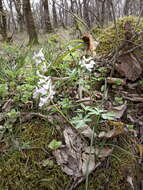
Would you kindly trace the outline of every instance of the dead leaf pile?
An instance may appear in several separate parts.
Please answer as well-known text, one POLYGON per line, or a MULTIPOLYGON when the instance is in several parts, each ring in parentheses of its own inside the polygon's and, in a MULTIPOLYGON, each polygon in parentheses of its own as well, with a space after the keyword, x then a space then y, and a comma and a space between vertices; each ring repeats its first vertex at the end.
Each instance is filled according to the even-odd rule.
POLYGON ((104 158, 109 156, 112 152, 114 150, 108 147, 100 148, 96 148, 88 146, 87 142, 80 137, 72 128, 68 127, 64 130, 63 134, 64 134, 65 145, 64 145, 60 148, 52 152, 55 157, 57 162, 59 166, 60 165, 62 169, 67 175, 71 176, 74 180, 75 181, 78 179, 84 179, 87 173, 89 174, 95 170, 101 163, 96 161, 97 160, 96 157, 101 158, 104 160, 104 158))

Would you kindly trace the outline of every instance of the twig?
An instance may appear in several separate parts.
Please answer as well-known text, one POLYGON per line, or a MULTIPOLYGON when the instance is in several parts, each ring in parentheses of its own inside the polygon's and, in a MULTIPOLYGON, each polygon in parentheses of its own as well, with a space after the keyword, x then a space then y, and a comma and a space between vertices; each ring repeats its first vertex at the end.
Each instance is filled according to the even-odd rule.
POLYGON ((12 151, 16 151, 29 150, 35 150, 39 149, 44 151, 45 152, 43 148, 41 147, 20 147, 16 148, 12 149, 13 148, 8 149, 0 150, 0 153, 4 153, 12 151))
POLYGON ((140 44, 134 47, 129 50, 127 50, 127 51, 120 54, 117 56, 122 56, 132 52, 137 49, 143 46, 143 43, 140 44))
MULTIPOLYGON (((119 39, 118 34, 118 30, 116 20, 115 12, 114 8, 113 3, 111 0, 110 2, 112 10, 114 23, 116 31, 116 41, 118 42, 119 39)), ((118 55, 119 47, 118 48, 116 44, 115 55, 113 56, 112 63, 112 67, 113 65, 111 72, 110 71, 110 76, 111 78, 114 72, 115 68, 116 59, 118 55)))
POLYGON ((143 6, 140 11, 140 13, 135 27, 133 32, 134 34, 140 22, 142 16, 143 8, 143 6))

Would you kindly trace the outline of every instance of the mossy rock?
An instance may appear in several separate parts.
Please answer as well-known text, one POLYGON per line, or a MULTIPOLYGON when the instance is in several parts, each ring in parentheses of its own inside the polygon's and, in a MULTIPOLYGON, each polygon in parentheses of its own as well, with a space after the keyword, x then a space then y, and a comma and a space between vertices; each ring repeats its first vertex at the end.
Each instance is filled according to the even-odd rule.
MULTIPOLYGON (((136 32, 138 32, 142 31, 143 27, 143 18, 141 18, 139 24, 137 24, 138 22, 138 18, 133 16, 126 16, 128 17, 119 18, 121 19, 117 20, 117 24, 118 36, 117 35, 115 25, 113 24, 106 28, 102 30, 100 30, 98 37, 99 44, 96 50, 97 53, 101 55, 106 55, 112 52, 112 50, 116 48, 118 46, 124 41, 125 37, 125 33, 124 26, 126 22, 130 22, 133 32, 136 27, 136 32)), ((140 40, 139 38, 135 40, 134 43, 137 44, 141 39, 140 40)))

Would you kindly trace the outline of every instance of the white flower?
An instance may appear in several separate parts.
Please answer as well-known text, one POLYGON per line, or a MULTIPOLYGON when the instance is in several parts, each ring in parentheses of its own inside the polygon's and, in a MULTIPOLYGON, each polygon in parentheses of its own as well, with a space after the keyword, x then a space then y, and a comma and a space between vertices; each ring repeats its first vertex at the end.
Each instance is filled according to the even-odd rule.
POLYGON ((45 61, 45 59, 44 55, 42 51, 43 51, 43 48, 41 48, 38 53, 35 53, 33 57, 33 60, 34 58, 37 62, 36 61, 37 65, 40 63, 42 62, 40 61, 45 61))
POLYGON ((49 103, 52 98, 53 100, 53 98, 55 94, 54 87, 52 83, 51 77, 49 76, 45 76, 42 74, 40 69, 42 69, 43 72, 46 72, 47 70, 47 66, 45 62, 44 61, 46 60, 43 53, 43 49, 39 49, 41 50, 36 54, 34 54, 33 58, 35 61, 37 69, 36 73, 39 78, 39 80, 33 94, 33 98, 35 99, 39 98, 39 107, 41 107, 48 104, 49 103), (40 63, 40 68, 39 66, 40 63))
POLYGON ((41 48, 38 53, 35 53, 33 57, 34 61, 35 59, 35 64, 37 68, 38 66, 38 65, 42 64, 41 67, 42 71, 45 72, 47 71, 47 67, 46 63, 44 63, 42 62, 46 61, 45 57, 43 53, 43 48, 41 48))
POLYGON ((40 107, 44 106, 46 103, 47 105, 47 103, 49 99, 49 98, 45 96, 46 97, 42 97, 40 98, 39 107, 40 107))
POLYGON ((39 95, 39 90, 36 86, 34 93, 33 94, 33 98, 36 99, 39 95))
POLYGON ((38 82, 38 86, 35 89, 35 90, 33 94, 33 98, 35 99, 39 97, 40 99, 39 103, 39 107, 41 107, 49 103, 50 99, 54 99, 53 98, 55 94, 54 87, 52 84, 52 81, 50 76, 46 77, 47 76, 40 75, 41 77, 38 82))
POLYGON ((94 67, 95 63, 96 64, 94 60, 93 61, 92 57, 90 57, 86 58, 84 55, 83 57, 79 62, 79 63, 81 66, 82 67, 86 68, 87 70, 91 72, 94 67))

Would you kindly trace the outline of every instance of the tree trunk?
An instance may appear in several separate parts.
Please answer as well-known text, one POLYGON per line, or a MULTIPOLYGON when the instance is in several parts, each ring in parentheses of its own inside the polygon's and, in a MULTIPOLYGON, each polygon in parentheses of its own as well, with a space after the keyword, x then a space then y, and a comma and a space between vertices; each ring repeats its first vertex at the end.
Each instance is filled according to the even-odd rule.
POLYGON ((89 1, 87 0, 83 0, 83 12, 84 20, 85 20, 87 25, 90 27, 90 23, 89 14, 89 9, 88 11, 89 7, 88 4, 89 6, 89 1))
POLYGON ((48 0, 43 0, 44 15, 45 25, 45 32, 52 32, 52 25, 50 19, 49 7, 49 3, 48 0))
POLYGON ((143 0, 140 0, 140 8, 139 8, 141 13, 141 17, 143 17, 143 0))
POLYGON ((22 10, 22 4, 21 0, 13 0, 17 14, 17 20, 19 27, 19 32, 23 32, 24 28, 24 20, 22 10))
POLYGON ((27 30, 29 37, 29 44, 38 44, 38 37, 35 26, 34 20, 31 9, 30 0, 23 0, 23 10, 26 22, 27 30))
MULTIPOLYGON (((66 13, 66 10, 65 13, 65 25, 67 26, 69 22, 69 14, 66 13)), ((67 0, 64 0, 65 8, 67 11, 68 9, 68 4, 67 0)))
POLYGON ((103 28, 105 21, 105 4, 106 0, 104 0, 102 1, 101 10, 101 25, 103 28))
MULTIPOLYGON (((13 7, 13 2, 14 1, 10 0, 8 1, 7 2, 8 6, 9 4, 10 14, 11 19, 10 19, 12 22, 12 31, 16 31, 17 29, 16 23, 14 18, 13 7)), ((11 30, 11 27, 10 28, 11 30)))
POLYGON ((129 15, 129 11, 130 5, 131 0, 125 0, 123 11, 124 16, 128 16, 129 15))
POLYGON ((1 31, 0 32, 2 36, 3 40, 3 41, 7 41, 7 26, 6 19, 6 15, 3 8, 2 0, 0 0, 0 29, 1 31))
POLYGON ((82 19, 83 16, 82 9, 82 5, 81 0, 78 0, 79 8, 79 14, 82 19))
POLYGON ((55 1, 53 1, 52 8, 53 15, 53 19, 54 27, 58 27, 58 21, 56 8, 55 1))

